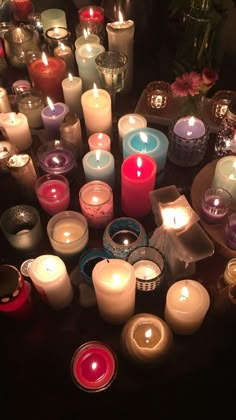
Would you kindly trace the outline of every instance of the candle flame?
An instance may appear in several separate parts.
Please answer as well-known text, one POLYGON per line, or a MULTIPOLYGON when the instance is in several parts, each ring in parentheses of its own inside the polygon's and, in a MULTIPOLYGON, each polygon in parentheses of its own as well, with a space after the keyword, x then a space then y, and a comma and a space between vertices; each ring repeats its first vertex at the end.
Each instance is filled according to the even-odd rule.
POLYGON ((91 366, 92 370, 96 370, 97 368, 97 362, 92 362, 91 366))
POLYGON ((145 331, 145 338, 149 339, 152 335, 152 330, 150 327, 149 329, 145 331))
POLYGON ((192 131, 187 131, 186 135, 187 133, 187 136, 191 136, 192 135, 192 131))
POLYGON ((93 17, 94 13, 94 11, 91 7, 89 10, 89 13, 90 17, 93 17))
POLYGON ((55 111, 54 105, 52 101, 49 97, 47 97, 47 101, 48 105, 52 111, 55 111))
POLYGON ((116 273, 113 273, 112 275, 112 279, 115 286, 116 284, 118 286, 120 282, 120 275, 116 273))
POLYGON ((88 37, 88 32, 84 27, 83 31, 83 35, 86 40, 88 37))
POLYGON ((73 81, 73 77, 71 73, 68 74, 69 81, 73 82, 71 81, 73 81))
POLYGON ((129 240, 128 239, 124 239, 123 242, 124 245, 127 246, 129 245, 129 240))
POLYGON ((100 150, 96 150, 96 161, 99 162, 101 155, 101 151, 100 150))
POLYGON ((147 135, 143 132, 140 132, 140 138, 143 142, 143 143, 147 144, 148 140, 148 139, 147 135))
POLYGON ((180 302, 181 301, 186 301, 189 297, 189 292, 187 287, 185 285, 181 290, 180 302))
POLYGON ((99 198, 96 196, 92 196, 92 201, 95 206, 99 201, 99 198))
POLYGON ((65 231, 64 233, 63 231, 63 234, 65 238, 65 243, 70 243, 71 242, 70 235, 71 237, 71 232, 69 232, 65 231))
POLYGON ((59 28, 57 27, 56 26, 53 30, 56 35, 60 34, 59 33, 59 28))
POLYGON ((92 48, 90 44, 88 43, 86 43, 85 46, 86 50, 87 48, 88 53, 91 53, 92 52, 92 48))
POLYGON ((98 90, 96 84, 97 83, 94 83, 93 88, 93 94, 96 100, 97 98, 98 100, 98 90))
POLYGON ((62 50, 65 51, 65 44, 61 42, 60 41, 59 45, 62 50))
POLYGON ((220 202, 221 201, 217 198, 216 198, 213 203, 215 207, 216 205, 216 207, 219 206, 220 202))
POLYGON ((137 159, 137 167, 140 168, 142 167, 142 159, 143 158, 139 157, 137 159))
POLYGON ((44 51, 42 54, 42 61, 46 67, 47 65, 48 67, 48 60, 46 55, 44 51))
POLYGON ((101 140, 103 139, 103 133, 99 133, 98 135, 98 139, 101 140))
POLYGON ((188 224, 190 217, 189 208, 180 207, 174 208, 172 207, 162 208, 162 215, 163 223, 166 228, 179 229, 183 228, 188 224))
POLYGON ((188 120, 188 125, 191 127, 193 127, 195 123, 195 119, 193 116, 189 118, 191 119, 188 120))
POLYGON ((13 112, 11 112, 10 115, 11 124, 14 124, 16 117, 15 113, 13 112))
POLYGON ((129 116, 129 123, 132 125, 136 124, 135 123, 135 119, 131 116, 129 116))
POLYGON ((118 15, 119 19, 119 23, 122 24, 123 24, 124 21, 123 16, 120 10, 119 9, 118 15))

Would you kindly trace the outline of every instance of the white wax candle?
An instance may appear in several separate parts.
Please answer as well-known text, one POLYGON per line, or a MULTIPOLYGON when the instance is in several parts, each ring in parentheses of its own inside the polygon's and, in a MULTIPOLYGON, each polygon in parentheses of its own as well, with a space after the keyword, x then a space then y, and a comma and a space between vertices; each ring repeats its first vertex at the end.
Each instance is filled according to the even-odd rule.
POLYGON ((32 138, 27 118, 24 114, 20 113, 8 112, 10 113, 0 113, 0 125, 2 133, 7 136, 10 141, 16 146, 19 152, 27 150, 32 144, 32 138))
POLYGON ((94 88, 87 91, 83 93, 81 97, 81 101, 84 117, 87 134, 89 136, 94 133, 98 132, 102 132, 108 135, 108 136, 112 136, 112 117, 111 102, 111 98, 108 92, 102 89, 98 89, 94 88))
POLYGON ((60 58, 65 62, 67 70, 67 72, 74 72, 74 55, 72 50, 71 47, 62 43, 60 43, 58 47, 54 48, 54 50, 53 52, 55 57, 59 57, 60 58))
POLYGON ((41 115, 41 113, 44 107, 44 104, 42 99, 40 95, 36 95, 35 93, 28 91, 29 92, 25 95, 19 95, 18 104, 18 110, 27 117, 28 123, 30 128, 38 128, 42 127, 43 123, 41 115))
POLYGON ((11 112, 11 108, 8 97, 7 92, 4 88, 0 87, 0 112, 11 112))
POLYGON ((126 134, 135 129, 147 127, 147 121, 145 117, 141 115, 133 113, 129 114, 126 114, 121 117, 118 121, 118 125, 119 141, 121 145, 122 141, 126 134))
POLYGON ((92 276, 99 312, 103 319, 109 323, 114 324, 122 324, 128 320, 133 315, 135 308, 135 300, 136 280, 133 266, 124 260, 118 259, 102 260, 96 264, 92 272, 92 276))
POLYGON ((214 187, 218 187, 223 188, 229 192, 231 194, 232 198, 232 204, 235 205, 236 203, 236 155, 232 155, 230 156, 226 156, 218 160, 216 165, 214 174, 211 186, 214 187))
POLYGON ((75 50, 75 56, 78 68, 79 75, 82 80, 83 90, 84 92, 92 88, 94 83, 99 87, 100 85, 99 75, 96 67, 95 60, 96 56, 101 53, 105 51, 105 47, 103 45, 96 43, 85 43, 75 50))
POLYGON ((108 183, 112 187, 114 186, 115 178, 115 163, 114 156, 109 152, 105 150, 92 150, 85 154, 82 161, 86 182, 95 180, 99 180, 108 183))
POLYGON ((88 34, 86 30, 84 28, 84 35, 79 36, 75 41, 75 47, 76 49, 80 47, 82 45, 86 43, 95 43, 100 44, 100 39, 98 35, 94 34, 88 34))
POLYGON ((134 269, 135 269, 135 277, 141 280, 152 280, 156 278, 156 277, 160 275, 161 271, 158 265, 152 261, 150 260, 139 260, 133 264, 134 269))
POLYGON ((88 139, 88 143, 90 151, 93 150, 101 149, 102 150, 106 150, 110 152, 111 150, 111 140, 109 136, 107 134, 103 133, 93 133, 88 139))
POLYGON ((69 72, 68 78, 67 78, 62 81, 62 86, 65 104, 68 106, 70 111, 77 114, 79 118, 82 118, 83 116, 81 101, 82 89, 82 79, 79 77, 72 76, 69 72))
POLYGON ((209 294, 203 285, 196 281, 187 279, 188 280, 181 280, 176 282, 168 289, 166 297, 165 314, 165 320, 172 330, 177 334, 187 335, 192 334, 199 329, 209 308, 210 302, 209 294))
POLYGON ((58 256, 50 255, 41 255, 33 260, 29 267, 29 275, 37 290, 43 300, 49 304, 52 308, 57 309, 61 309, 69 305, 73 298, 73 289, 64 263, 58 256))
POLYGON ((175 134, 184 139, 196 139, 200 138, 205 135, 206 130, 203 121, 195 117, 191 117, 187 116, 189 117, 180 118, 175 124, 173 130, 175 134))

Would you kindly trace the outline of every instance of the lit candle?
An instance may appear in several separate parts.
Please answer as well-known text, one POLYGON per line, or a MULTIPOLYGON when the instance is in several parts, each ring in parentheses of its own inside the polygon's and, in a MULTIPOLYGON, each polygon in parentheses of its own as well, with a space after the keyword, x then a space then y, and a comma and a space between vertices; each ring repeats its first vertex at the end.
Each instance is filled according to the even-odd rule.
POLYGON ((182 280, 176 282, 168 289, 166 297, 165 314, 165 320, 172 330, 177 334, 187 335, 195 333, 201 326, 210 305, 210 297, 205 287, 197 281, 188 279, 182 280))
POLYGON ((133 316, 130 320, 128 320, 122 329, 121 336, 121 347, 124 354, 129 360, 146 365, 150 365, 157 364, 164 361, 169 355, 173 345, 173 335, 168 325, 160 318, 151 314, 142 313, 133 316))
POLYGON ((141 115, 137 114, 124 114, 118 121, 118 127, 119 139, 121 147, 122 147, 122 141, 126 134, 133 130, 142 128, 147 127, 147 121, 145 117, 141 115))
POLYGON ((79 75, 82 80, 83 90, 84 92, 92 88, 95 82, 99 88, 100 84, 99 77, 95 62, 96 56, 102 52, 105 51, 105 47, 103 45, 96 43, 86 43, 75 49, 75 56, 78 68, 79 75))
POLYGON ((114 157, 109 151, 98 149, 100 150, 93 150, 86 153, 83 158, 82 161, 85 177, 86 182, 95 180, 99 180, 108 183, 112 187, 114 186, 115 178, 115 162, 114 157))
POLYGON ((65 63, 66 65, 67 72, 74 72, 74 55, 71 47, 61 42, 60 42, 58 46, 54 48, 54 56, 57 57, 61 58, 65 63))
POLYGON ((39 177, 35 183, 35 189, 38 200, 41 206, 47 214, 53 215, 60 212, 65 210, 69 207, 70 197, 70 190, 68 180, 62 175, 53 175, 47 174, 39 177))
POLYGON ((191 214, 191 208, 189 207, 180 207, 182 206, 173 207, 170 203, 170 206, 164 206, 161 210, 163 225, 166 229, 172 229, 176 231, 177 232, 185 229, 189 222, 191 214))
POLYGON ((77 349, 73 356, 71 363, 71 372, 74 383, 83 390, 90 392, 94 392, 101 391, 109 387, 115 378, 117 370, 116 364, 117 364, 116 356, 109 346, 101 342, 93 341, 84 344, 77 349))
POLYGON ((68 37, 68 31, 65 27, 61 27, 55 26, 57 27, 52 27, 46 31, 46 37, 50 38, 54 40, 60 41, 68 37))
POLYGON ((62 309, 68 306, 72 302, 73 296, 73 290, 68 273, 65 265, 63 261, 58 256, 52 255, 41 255, 33 260, 29 267, 29 275, 37 291, 41 297, 45 302, 54 309, 62 309))
POLYGON ((19 152, 27 150, 32 144, 32 138, 27 118, 24 114, 11 112, 9 113, 0 113, 0 125, 3 135, 7 136, 10 142, 12 142, 17 148, 19 152))
POLYGON ((8 97, 6 89, 5 89, 2 87, 0 87, 0 112, 11 112, 11 108, 8 97))
POLYGON ((129 156, 123 161, 121 168, 121 204, 123 212, 130 217, 140 218, 148 214, 151 209, 151 204, 149 196, 150 191, 154 189, 157 170, 157 165, 155 161, 152 157, 145 154, 138 154, 136 153, 129 156))
POLYGON ((37 154, 38 162, 41 167, 46 173, 57 174, 62 174, 69 178, 73 176, 75 167, 77 166, 77 148, 72 144, 66 141, 62 140, 52 140, 41 144, 37 150, 37 154))
POLYGON ((113 218, 113 194, 112 190, 108 184, 100 181, 92 181, 82 186, 79 192, 79 200, 82 213, 86 217, 89 227, 97 229, 104 228, 113 218))
POLYGON ((47 98, 48 106, 44 107, 41 113, 42 118, 44 127, 46 131, 48 139, 54 139, 59 138, 59 129, 60 125, 63 121, 65 116, 69 111, 69 107, 65 104, 61 102, 60 102, 53 104, 52 100, 48 97, 47 98))
POLYGON ((85 124, 88 137, 92 134, 98 132, 103 132, 111 137, 112 133, 112 119, 111 102, 111 98, 108 92, 102 89, 98 89, 95 83, 94 87, 86 92, 83 93, 81 97, 81 101, 84 117, 85 124))
POLYGON ((225 284, 227 285, 236 284, 236 258, 232 258, 227 264, 224 272, 223 279, 225 284))
POLYGON ((226 156, 218 160, 216 164, 215 171, 213 177, 211 186, 213 187, 217 187, 222 188, 226 190, 231 194, 232 198, 232 204, 235 205, 236 203, 236 156, 230 155, 232 156, 226 156))
POLYGON ((227 191, 221 188, 208 188, 205 192, 202 199, 202 204, 201 211, 203 219, 208 223, 218 223, 222 221, 228 213, 232 200, 231 194, 227 191))
POLYGON ((69 108, 70 112, 77 114, 79 118, 82 118, 83 116, 81 101, 82 89, 82 80, 80 77, 76 77, 69 73, 67 78, 62 81, 62 86, 65 105, 66 103, 69 108))
POLYGON ((27 201, 35 201, 35 193, 34 186, 37 179, 37 174, 33 163, 31 157, 27 154, 17 154, 19 155, 14 155, 10 157, 7 164, 11 175, 12 175, 20 189, 22 197, 27 201))
POLYGON ((109 136, 107 134, 103 133, 93 133, 88 139, 88 143, 90 151, 93 150, 101 149, 102 150, 106 150, 110 152, 111 150, 111 140, 109 136))
POLYGON ((119 21, 111 22, 107 23, 106 28, 108 36, 108 49, 111 51, 118 51, 123 53, 127 55, 128 59, 128 67, 126 75, 125 86, 123 90, 124 94, 130 91, 132 87, 133 83, 133 60, 134 38, 134 32, 135 28, 134 21, 130 20, 124 21, 121 13, 119 10, 119 21))
POLYGON ((180 137, 184 139, 196 139, 202 137, 205 133, 205 126, 203 122, 199 119, 195 117, 191 116, 193 117, 185 117, 180 119, 175 123, 174 128, 174 133, 180 137))
POLYGON ((60 58, 56 57, 47 57, 43 51, 41 59, 40 57, 30 63, 28 66, 28 70, 31 81, 34 88, 41 91, 45 97, 49 96, 54 102, 63 100, 62 82, 66 76, 66 65, 64 61, 60 58))
POLYGON ((12 88, 15 94, 18 95, 16 94, 23 92, 21 91, 29 90, 31 87, 31 85, 29 81, 27 80, 19 80, 15 81, 12 85, 12 88))
POLYGON ((95 266, 92 272, 92 277, 99 311, 101 316, 106 322, 119 325, 124 323, 133 315, 135 308, 135 300, 136 280, 133 266, 126 261, 119 259, 109 259, 98 262, 95 266))
POLYGON ((10 157, 18 152, 18 151, 14 144, 6 140, 7 141, 2 140, 1 142, 0 140, 0 172, 7 172, 8 170, 8 161, 10 157))
POLYGON ((96 43, 100 44, 100 40, 99 36, 95 34, 90 34, 84 27, 83 33, 84 34, 80 36, 76 39, 75 44, 75 48, 79 48, 82 45, 86 43, 96 43))
POLYGON ((78 12, 79 21, 82 22, 98 22, 103 23, 104 21, 104 10, 102 7, 96 6, 86 6, 79 9, 78 12))
POLYGON ((75 147, 78 152, 79 155, 82 155, 83 151, 83 146, 81 126, 80 120, 76 113, 68 112, 65 116, 63 121, 60 126, 60 136, 61 140, 71 144, 75 147))
POLYGON ((59 27, 63 28, 67 28, 66 15, 64 11, 60 9, 59 9, 51 8, 53 9, 49 9, 42 11, 41 16, 42 23, 44 34, 47 30, 51 28, 59 27))
POLYGON ((143 259, 145 260, 141 260, 134 263, 133 266, 135 270, 135 277, 141 280, 152 280, 158 276, 160 275, 161 271, 158 265, 153 262, 154 261, 147 260, 143 259))
POLYGON ((30 128, 38 128, 42 127, 43 123, 41 115, 41 111, 43 110, 44 106, 44 104, 42 98, 41 92, 36 91, 33 89, 29 89, 31 90, 26 90, 22 92, 17 95, 17 104, 19 112, 23 113, 27 118, 28 122, 30 128))

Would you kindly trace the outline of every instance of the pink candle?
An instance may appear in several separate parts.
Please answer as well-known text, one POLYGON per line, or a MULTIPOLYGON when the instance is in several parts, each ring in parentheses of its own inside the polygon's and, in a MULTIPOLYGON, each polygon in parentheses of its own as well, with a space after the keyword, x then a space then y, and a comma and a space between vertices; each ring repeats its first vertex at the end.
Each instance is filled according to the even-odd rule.
POLYGON ((42 176, 36 181, 35 188, 38 200, 41 206, 47 214, 53 215, 60 212, 68 209, 70 200, 70 193, 69 184, 66 178, 62 175, 55 175, 47 174, 42 176))
POLYGON ((80 8, 78 12, 79 21, 82 22, 96 22, 103 23, 104 21, 104 10, 102 7, 96 6, 86 6, 81 8, 80 8))
POLYGON ((121 168, 121 203, 124 214, 130 217, 137 218, 143 217, 149 213, 151 209, 151 204, 149 196, 150 191, 154 189, 157 170, 157 166, 156 162, 152 157, 145 154, 140 154, 133 154, 124 159, 121 168))
POLYGON ((106 345, 101 342, 95 341, 86 343, 77 349, 72 359, 71 366, 72 377, 76 385, 80 388, 89 392, 95 392, 103 390, 110 386, 116 375, 116 357, 112 350, 106 345))
POLYGON ((110 152, 111 150, 111 140, 109 136, 107 134, 103 133, 94 133, 89 137, 88 142, 89 147, 90 151, 93 150, 101 149, 102 150, 106 150, 110 152))

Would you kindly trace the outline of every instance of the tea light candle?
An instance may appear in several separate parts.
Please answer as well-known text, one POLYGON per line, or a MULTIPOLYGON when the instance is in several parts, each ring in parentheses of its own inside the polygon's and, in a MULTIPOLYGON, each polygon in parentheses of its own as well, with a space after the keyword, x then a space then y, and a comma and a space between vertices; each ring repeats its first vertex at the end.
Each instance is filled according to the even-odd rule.
POLYGON ((83 390, 90 392, 94 392, 101 391, 109 387, 115 378, 117 370, 117 363, 116 356, 109 346, 99 341, 93 341, 84 344, 77 349, 73 356, 71 363, 71 372, 74 384, 83 390))
POLYGON ((27 118, 24 114, 20 113, 11 112, 9 113, 4 113, 0 114, 0 125, 2 133, 16 146, 19 152, 27 150, 32 144, 32 138, 27 118))
POLYGON ((86 153, 82 160, 82 163, 84 171, 86 182, 95 180, 99 180, 109 184, 113 188, 115 180, 115 163, 114 156, 109 152, 105 150, 93 150, 86 153))
POLYGON ((54 56, 57 57, 61 58, 65 63, 66 65, 67 72, 74 72, 74 55, 71 47, 61 42, 60 42, 58 46, 54 48, 54 56))
POLYGON ((111 151, 111 140, 109 136, 107 134, 103 133, 93 133, 88 139, 88 143, 90 151, 93 150, 99 150, 97 149, 111 151))
POLYGON ((141 280, 151 280, 155 278, 160 275, 161 271, 158 265, 152 261, 143 259, 138 261, 133 264, 135 271, 136 278, 137 278, 141 280))
POLYGON ((92 88, 95 83, 98 88, 100 85, 99 75, 96 67, 95 60, 96 56, 102 52, 105 51, 105 47, 103 45, 96 43, 86 43, 75 49, 75 56, 78 68, 79 75, 82 80, 83 88, 83 92, 84 92, 92 88))
POLYGON ((210 188, 206 190, 202 199, 202 216, 205 221, 209 223, 218 223, 222 221, 228 213, 232 200, 231 194, 227 191, 221 188, 210 188))
POLYGON ((145 127, 141 129, 136 129, 129 132, 124 136, 123 141, 123 159, 132 154, 137 153, 142 153, 152 157, 156 161, 158 168, 158 177, 164 169, 166 163, 168 146, 169 146, 169 142, 165 134, 158 130, 153 128, 145 127))
POLYGON ((39 202, 44 211, 51 215, 58 213, 65 210, 69 207, 70 197, 70 190, 68 180, 62 175, 43 175, 37 179, 35 185, 35 189, 37 196, 39 202))
POLYGON ((44 34, 48 29, 58 27, 67 28, 66 14, 63 10, 59 9, 51 8, 53 9, 49 9, 42 11, 41 16, 41 18, 44 34))
POLYGON ((76 77, 69 73, 67 78, 62 81, 62 86, 65 104, 69 107, 70 112, 77 114, 79 118, 82 118, 83 116, 81 101, 82 89, 82 80, 80 77, 76 77))
POLYGON ((6 89, 0 87, 0 112, 11 112, 11 108, 8 97, 6 89))
POLYGON ((42 255, 35 258, 31 263, 29 267, 29 275, 37 291, 45 303, 49 305, 54 309, 61 309, 67 307, 72 301, 74 293, 66 267, 63 261, 58 256, 52 255, 42 255))
POLYGON ((152 157, 145 154, 139 154, 135 153, 127 157, 123 162, 121 168, 121 204, 123 212, 130 217, 140 218, 148 214, 151 210, 151 204, 149 196, 150 191, 154 189, 157 170, 157 165, 155 161, 152 157))
POLYGON ((30 63, 28 66, 29 77, 30 77, 33 87, 38 90, 41 91, 44 97, 50 97, 53 101, 58 102, 62 101, 63 98, 62 83, 66 76, 66 64, 61 58, 57 57, 47 57, 43 51, 41 59, 40 57, 30 63))
POLYGON ((111 102, 111 98, 108 92, 102 89, 97 89, 96 85, 94 85, 94 88, 87 91, 82 94, 81 98, 81 102, 84 116, 84 120, 88 137, 92 134, 98 132, 102 132, 110 136, 112 135, 112 117, 111 102))
POLYGON ((217 187, 222 188, 226 190, 231 194, 232 198, 232 204, 235 205, 236 203, 236 156, 230 155, 232 156, 226 156, 218 160, 216 164, 215 171, 213 177, 211 186, 213 187, 217 187))
POLYGON ((236 258, 232 258, 227 264, 224 272, 223 279, 225 284, 228 285, 236 284, 236 258))
POLYGON ((109 259, 98 262, 95 266, 92 272, 92 277, 99 311, 101 316, 106 322, 119 325, 124 323, 133 315, 135 308, 135 300, 136 280, 133 266, 126 261, 119 259, 109 259))
POLYGON ((53 104, 53 103, 49 97, 47 98, 48 106, 44 107, 41 113, 42 118, 44 127, 46 131, 49 140, 55 138, 53 139, 59 138, 59 129, 60 125, 63 121, 65 116, 69 111, 69 107, 65 104, 61 102, 60 102, 53 104))
POLYGON ((165 320, 175 334, 188 335, 195 333, 201 326, 210 305, 210 297, 205 287, 200 283, 194 280, 186 279, 175 282, 168 290, 166 295, 165 316, 165 320))
POLYGON ((86 6, 81 8, 80 8, 78 12, 79 21, 82 22, 96 22, 103 23, 104 21, 104 10, 102 7, 96 6, 86 6))
POLYGON ((103 182, 96 181, 92 181, 83 185, 79 192, 79 200, 82 213, 86 217, 89 227, 96 229, 104 228, 113 218, 113 194, 112 190, 109 185, 103 182))
POLYGON ((154 315, 145 313, 141 313, 133 316, 131 319, 126 322, 122 329, 120 338, 122 351, 127 358, 133 362, 148 365, 157 364, 167 359, 173 347, 173 334, 166 322, 160 318, 154 315))
POLYGON ((175 124, 173 129, 175 134, 184 139, 196 139, 201 137, 204 136, 206 130, 203 121, 195 117, 183 117, 185 118, 180 118, 175 124))
POLYGON ((120 145, 122 146, 122 141, 126 134, 133 130, 142 128, 147 127, 147 122, 146 118, 139 114, 126 114, 121 117, 118 121, 118 129, 120 145))

